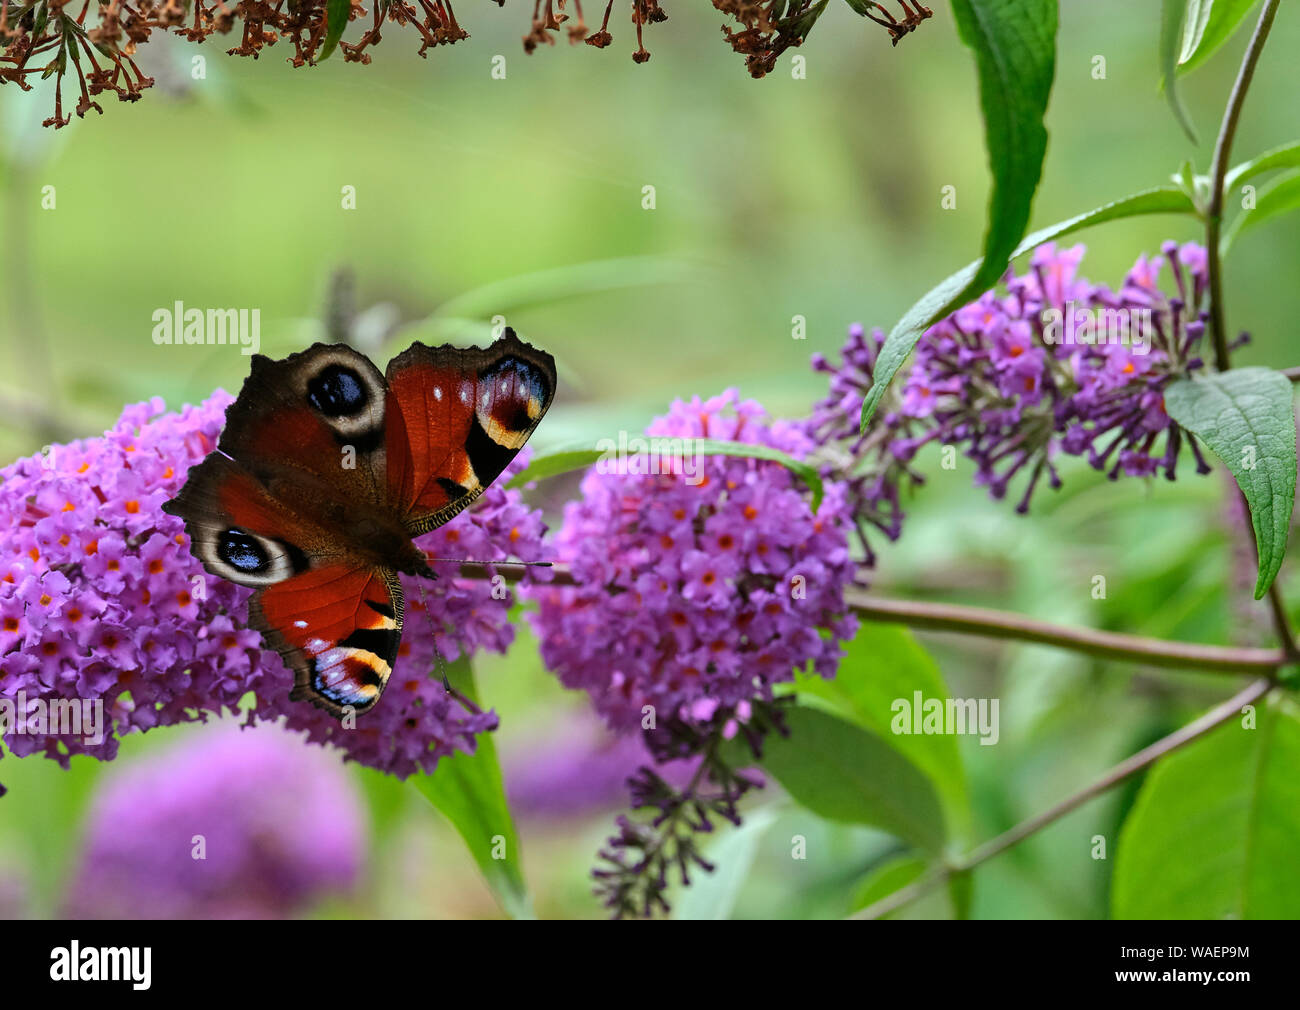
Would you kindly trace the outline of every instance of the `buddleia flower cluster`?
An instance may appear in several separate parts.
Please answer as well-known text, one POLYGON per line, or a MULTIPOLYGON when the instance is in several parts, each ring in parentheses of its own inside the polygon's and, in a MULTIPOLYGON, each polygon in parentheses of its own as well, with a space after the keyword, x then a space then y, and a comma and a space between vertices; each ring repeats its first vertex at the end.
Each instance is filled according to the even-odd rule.
POLYGON ((902 530, 901 490, 924 480, 912 466, 919 449, 932 442, 956 448, 974 464, 974 481, 1000 500, 1017 486, 1016 511, 1025 513, 1038 486, 1060 487, 1059 462, 1063 456, 1080 456, 1111 479, 1161 474, 1172 481, 1183 445, 1189 448, 1199 473, 1210 470, 1196 439, 1173 422, 1163 405, 1167 385, 1204 367, 1201 350, 1206 328, 1208 273, 1204 248, 1167 242, 1158 256, 1140 257, 1117 291, 1078 276, 1084 246, 1062 249, 1049 244, 1036 249, 1024 274, 1007 273, 1001 290, 989 291, 928 329, 918 342, 910 370, 887 392, 866 432, 858 431, 862 399, 875 382, 874 365, 886 335, 853 327, 837 366, 816 355, 812 367, 830 375, 830 394, 816 405, 806 431, 818 444, 824 472, 847 480, 849 506, 860 531, 875 530, 894 540, 902 530), (1167 267, 1170 290, 1159 284, 1167 267))
MULTIPOLYGON (((289 702, 293 675, 247 623, 250 591, 207 573, 192 555, 182 521, 160 510, 184 485, 189 468, 215 448, 232 397, 220 390, 202 404, 168 414, 161 398, 130 406, 104 436, 55 446, 0 471, 0 711, 7 703, 16 715, 2 741, 17 757, 40 752, 64 765, 75 752, 111 760, 123 734, 245 710, 250 721, 276 720, 342 750, 348 758, 400 777, 433 770, 440 757, 473 749, 476 735, 496 728, 497 718, 449 694, 435 673, 434 640, 447 659, 485 649, 503 652, 514 638, 508 616, 513 594, 487 580, 459 578, 459 564, 432 564, 439 577, 424 593, 413 580, 406 583, 407 617, 398 660, 381 702, 349 728, 304 702, 289 702), (57 706, 102 706, 103 730, 94 736, 47 732, 40 721, 57 706)), ((541 558, 543 520, 503 486, 528 460, 526 449, 469 511, 416 541, 431 558, 541 558)))
POLYGON ((681 792, 648 767, 632 780, 635 805, 659 810, 649 827, 625 819, 605 852, 617 865, 601 877, 601 893, 617 915, 662 907, 665 851, 684 854, 678 869, 688 870, 692 831, 711 829, 710 813, 732 819, 737 798, 753 784, 730 771, 718 755, 718 741, 743 734, 758 748, 763 735, 776 725, 774 687, 806 667, 830 678, 857 623, 843 599, 855 569, 848 546, 849 521, 844 486, 831 482, 814 513, 807 488, 781 463, 716 454, 688 460, 694 440, 710 439, 766 446, 801 459, 814 445, 797 424, 767 421, 761 405, 730 390, 708 400, 677 401, 647 428, 646 435, 681 447, 681 458, 660 459, 651 474, 631 462, 594 468, 583 479, 580 499, 568 503, 553 546, 554 557, 568 564, 575 585, 534 585, 524 591, 538 606, 529 616, 545 662, 566 686, 586 690, 611 729, 643 734, 657 761, 694 759, 701 769, 694 789, 681 792), (652 844, 644 833, 673 838, 652 844))

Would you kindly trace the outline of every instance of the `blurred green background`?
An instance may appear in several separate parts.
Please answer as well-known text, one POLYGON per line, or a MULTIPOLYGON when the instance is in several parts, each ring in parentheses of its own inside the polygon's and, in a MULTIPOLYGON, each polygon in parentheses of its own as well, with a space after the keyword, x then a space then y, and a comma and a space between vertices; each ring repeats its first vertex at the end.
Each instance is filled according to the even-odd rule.
MULTIPOLYGON (((397 339, 481 335, 478 326, 426 318, 457 298, 481 321, 495 311, 562 361, 562 390, 535 446, 641 427, 672 398, 737 386, 779 415, 800 416, 825 388, 806 360, 838 349, 848 322, 889 327, 925 289, 978 254, 988 181, 973 66, 945 6, 898 47, 847 8, 829 10, 802 49, 808 78, 791 79, 788 55, 768 79, 753 81, 717 31, 724 18, 706 5, 670 4, 670 21, 647 31, 651 62, 632 64, 633 29, 614 18, 614 46, 521 52, 528 11, 481 2, 460 12, 472 39, 417 59, 414 34, 389 27, 372 64, 289 68, 283 42, 255 62, 167 38, 143 47, 140 62, 160 83, 139 102, 50 132, 48 93, 0 89, 3 368, 0 372, 0 459, 31 453, 50 437, 44 414, 65 434, 100 432, 127 402, 162 394, 171 407, 240 385, 248 361, 233 348, 154 346, 152 312, 173 305, 261 308, 263 350, 276 356, 316 339, 332 272, 351 268, 361 306, 389 302, 412 327, 397 339), (190 57, 207 57, 207 79, 189 80, 190 57), (940 209, 941 187, 956 186, 957 209, 940 209), (792 316, 807 318, 807 340, 791 339, 792 316), (489 76, 494 54, 506 55, 506 80, 489 76), (55 186, 57 210, 40 209, 43 186, 55 186), (342 187, 355 186, 356 210, 342 209, 342 187), (656 187, 656 209, 641 209, 645 185, 656 187)), ((931 482, 912 503, 904 540, 883 550, 878 585, 886 592, 1008 607, 1059 621, 1211 642, 1258 640, 1267 624, 1234 568, 1221 477, 1112 485, 1075 466, 1061 494, 1040 493, 1028 521, 923 457, 931 482), (1109 599, 1090 599, 1090 573, 1108 573, 1109 599)), ((1038 810, 1227 692, 1225 678, 1134 671, 1037 648, 926 636, 955 695, 1002 696, 1002 746, 987 748, 963 738, 981 839, 1038 810)), ((1063 3, 1047 162, 1032 224, 1037 227, 1167 179, 1190 156, 1202 173, 1244 42, 1240 37, 1181 85, 1203 138, 1197 149, 1184 138, 1157 90, 1158 3, 1063 3), (1094 56, 1105 57, 1106 79, 1093 79, 1094 56)), ((373 858, 365 888, 317 913, 438 917, 499 914, 462 846, 415 791, 358 771, 372 805, 373 858)), ((1074 917, 1104 915, 1110 862, 1089 858, 1091 835, 1114 836, 1134 785, 1095 802, 977 872, 975 915, 1074 917)), ((855 884, 894 844, 880 834, 826 824, 776 800, 778 818, 736 903, 737 916, 841 916, 855 884), (804 833, 817 856, 789 871, 788 837, 804 833)), ((27 877, 30 915, 56 908, 94 780, 112 767, 0 761, 0 871, 27 877)), ((1300 227, 1286 218, 1243 237, 1227 268, 1229 326, 1254 334, 1241 363, 1298 365, 1300 227)), ((522 822, 526 865, 542 916, 599 916, 585 877, 615 808, 574 819, 522 822)), ((508 759, 548 745, 560 712, 585 706, 546 674, 525 631, 511 655, 482 662, 482 692, 503 717, 498 743, 508 759)), ((1236 143, 1234 162, 1296 137, 1294 52, 1300 51, 1300 19, 1284 9, 1262 60, 1236 143)), ((1142 218, 1086 233, 1085 275, 1115 285, 1139 253, 1197 236, 1189 219, 1142 218)), ((182 738, 184 727, 125 741, 121 762, 182 738)))

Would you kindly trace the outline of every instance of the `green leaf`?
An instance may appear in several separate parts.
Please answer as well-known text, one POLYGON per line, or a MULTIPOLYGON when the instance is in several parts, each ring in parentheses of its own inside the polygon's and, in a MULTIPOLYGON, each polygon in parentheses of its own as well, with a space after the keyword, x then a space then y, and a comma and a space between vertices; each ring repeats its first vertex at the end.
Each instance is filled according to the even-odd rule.
POLYGON ((1263 367, 1249 367, 1173 383, 1165 390, 1165 409, 1176 422, 1206 442, 1231 471, 1248 503, 1260 558, 1255 598, 1261 598, 1276 576, 1285 553, 1295 495, 1297 469, 1295 420, 1291 382, 1280 373, 1263 367))
POLYGON ((1183 22, 1183 31, 1177 60, 1180 64, 1201 42, 1212 9, 1214 5, 1214 0, 1186 0, 1186 7, 1183 22))
POLYGON ((1195 129, 1177 91, 1177 76, 1176 71, 1183 35, 1184 16, 1189 13, 1188 0, 1162 0, 1161 29, 1159 43, 1160 85, 1179 124, 1193 144, 1199 143, 1195 129))
POLYGON ((351 10, 351 0, 328 0, 327 7, 327 27, 325 37, 319 54, 316 58, 316 62, 320 63, 329 58, 340 40, 349 21, 351 10))
POLYGON ((682 889, 674 902, 672 918, 682 920, 726 920, 730 918, 741 889, 755 860, 762 837, 776 820, 776 814, 769 806, 746 814, 741 825, 718 838, 702 855, 715 866, 714 872, 693 874, 691 885, 682 889))
MULTIPOLYGON (((882 864, 862 878, 855 888, 851 902, 850 913, 860 911, 920 879, 931 865, 922 858, 915 856, 896 856, 882 864)), ((898 916, 900 910, 881 916, 886 919, 898 916)))
POLYGON ((870 825, 891 833, 928 852, 938 852, 945 842, 944 817, 939 798, 928 778, 892 746, 874 734, 819 708, 795 706, 785 712, 790 736, 771 735, 765 742, 761 763, 797 802, 817 815, 833 821, 870 825))
MULTIPOLYGON (((769 446, 705 439, 690 439, 691 455, 753 458, 780 463, 802 480, 812 492, 811 510, 815 514, 820 505, 824 492, 823 484, 816 468, 769 446)), ((605 439, 610 445, 609 449, 589 448, 590 442, 585 442, 577 447, 567 447, 532 460, 528 467, 507 483, 506 488, 519 488, 531 482, 571 471, 585 469, 617 452, 612 439, 605 439)), ((642 440, 649 444, 670 440, 646 435, 642 440)))
POLYGON ((588 468, 605 455, 602 451, 590 448, 588 441, 583 441, 579 446, 571 448, 563 448, 533 458, 527 467, 506 484, 507 488, 520 488, 530 483, 567 473, 588 468))
POLYGON ((1181 75, 1191 71, 1209 59, 1236 31, 1256 0, 1188 0, 1186 29, 1183 33, 1181 51, 1178 58, 1177 74, 1181 75))
POLYGON ((1159 919, 1300 918, 1300 864, 1295 855, 1296 839, 1300 834, 1300 720, 1291 702, 1256 707, 1257 728, 1243 728, 1242 721, 1232 720, 1205 737, 1162 760, 1150 773, 1120 834, 1112 893, 1112 908, 1115 918, 1159 919))
MULTIPOLYGON (((502 775, 491 734, 482 734, 477 737, 475 754, 457 753, 453 756, 441 758, 434 773, 413 777, 413 784, 454 827, 463 839, 502 908, 513 918, 533 918, 533 911, 522 873, 520 844, 506 799, 502 775), (503 858, 494 858, 494 853, 503 853, 503 858)), ((454 688, 477 704, 478 700, 472 669, 467 659, 462 657, 447 665, 447 677, 454 688)))
POLYGON ((989 164, 993 182, 981 267, 953 299, 955 308, 994 283, 1026 229, 1034 194, 1040 180, 1047 142, 1044 120, 1054 78, 1058 13, 1057 0, 951 0, 960 39, 975 55, 989 164))
POLYGON ((947 888, 948 896, 952 904, 954 917, 959 920, 970 920, 974 888, 973 875, 970 870, 955 870, 948 875, 947 888))
POLYGON ((917 690, 927 699, 934 698, 946 702, 950 695, 937 665, 908 629, 899 625, 864 620, 857 634, 848 645, 834 680, 802 673, 796 675, 795 688, 802 700, 814 699, 831 707, 834 713, 886 739, 932 781, 941 797, 951 837, 964 837, 970 828, 970 808, 964 769, 956 736, 944 734, 892 734, 893 703, 900 698, 911 702, 917 690))
MULTIPOLYGON (((861 427, 864 433, 877 406, 897 372, 924 331, 935 322, 947 315, 954 296, 965 290, 979 269, 980 261, 976 261, 941 282, 912 306, 890 333, 879 355, 874 372, 874 382, 863 402, 861 427)), ((999 272, 1012 260, 1040 245, 1082 229, 1117 219, 1148 214, 1169 213, 1197 214, 1192 198, 1177 187, 1165 186, 1142 191, 1037 231, 1026 237, 999 267, 999 272)))
POLYGON ((1243 211, 1234 218, 1222 236, 1220 243, 1221 256, 1226 256, 1237 239, 1242 233, 1270 220, 1300 208, 1300 169, 1280 176, 1258 192, 1255 205, 1252 209, 1243 211))
POLYGON ((1262 173, 1279 169, 1300 167, 1300 140, 1268 151, 1254 158, 1233 167, 1225 176, 1224 187, 1225 199, 1241 183, 1262 173))

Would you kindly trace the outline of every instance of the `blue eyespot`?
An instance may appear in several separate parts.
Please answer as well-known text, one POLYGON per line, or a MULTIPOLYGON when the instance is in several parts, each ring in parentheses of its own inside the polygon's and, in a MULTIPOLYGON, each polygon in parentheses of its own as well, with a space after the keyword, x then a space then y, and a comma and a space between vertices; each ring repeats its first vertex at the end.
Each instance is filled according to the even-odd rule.
POLYGON ((222 561, 241 572, 250 573, 259 573, 269 566, 269 559, 259 540, 250 534, 238 528, 232 528, 225 531, 220 535, 217 546, 218 554, 222 561))
POLYGON ((349 416, 357 414, 367 405, 367 396, 364 384, 358 374, 351 369, 339 364, 330 364, 307 383, 307 398, 313 407, 329 417, 349 416))

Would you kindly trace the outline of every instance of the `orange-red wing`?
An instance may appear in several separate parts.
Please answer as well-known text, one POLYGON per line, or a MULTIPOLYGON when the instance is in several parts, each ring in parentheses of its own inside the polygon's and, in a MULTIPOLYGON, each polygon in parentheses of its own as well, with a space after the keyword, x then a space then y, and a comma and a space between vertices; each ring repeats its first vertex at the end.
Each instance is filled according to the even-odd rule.
POLYGON ((341 563, 315 568, 259 591, 250 604, 250 619, 296 674, 291 700, 307 700, 339 717, 349 708, 358 715, 372 708, 382 693, 396 660, 403 620, 403 597, 396 574, 386 569, 357 568, 341 563))
POLYGON ((386 461, 389 499, 401 510, 407 530, 414 536, 444 524, 475 500, 501 473, 526 442, 552 402, 557 382, 553 357, 520 341, 509 327, 502 338, 485 349, 444 346, 433 348, 417 343, 390 362, 386 376, 389 391, 386 412, 386 461))

